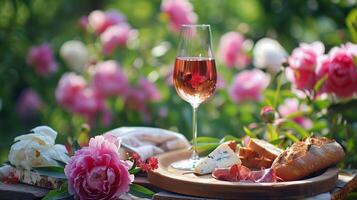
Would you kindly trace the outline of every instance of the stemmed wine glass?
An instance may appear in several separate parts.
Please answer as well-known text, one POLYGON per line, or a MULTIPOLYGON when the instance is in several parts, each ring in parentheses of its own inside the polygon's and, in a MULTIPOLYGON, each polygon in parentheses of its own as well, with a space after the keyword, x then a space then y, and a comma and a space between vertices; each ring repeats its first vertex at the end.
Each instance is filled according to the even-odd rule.
POLYGON ((181 25, 180 37, 177 55, 174 68, 173 78, 175 87, 178 94, 181 98, 191 104, 193 109, 192 124, 193 134, 192 155, 190 159, 176 162, 171 165, 175 168, 178 169, 192 170, 198 162, 199 158, 196 150, 197 146, 197 112, 199 105, 210 97, 215 91, 217 79, 217 75, 214 58, 211 45, 211 34, 210 25, 203 24, 201 25, 181 25))

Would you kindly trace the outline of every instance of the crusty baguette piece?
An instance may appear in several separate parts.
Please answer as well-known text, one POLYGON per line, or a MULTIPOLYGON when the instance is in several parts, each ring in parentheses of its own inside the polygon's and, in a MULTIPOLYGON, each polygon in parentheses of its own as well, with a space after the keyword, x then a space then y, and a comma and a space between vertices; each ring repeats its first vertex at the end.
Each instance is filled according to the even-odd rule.
POLYGON ((255 169, 270 168, 273 162, 273 161, 263 157, 240 157, 240 159, 242 163, 243 166, 253 169, 255 169))
POLYGON ((342 147, 334 140, 323 137, 310 137, 302 141, 294 143, 290 148, 285 151, 278 157, 274 161, 271 168, 274 168, 277 176, 286 181, 298 180, 320 170, 332 165, 336 164, 344 158, 345 154, 342 147))
POLYGON ((248 147, 256 152, 261 156, 269 159, 272 160, 276 159, 276 158, 284 151, 267 142, 266 141, 253 138, 249 140, 248 147))
POLYGON ((239 156, 242 157, 247 158, 260 157, 259 154, 252 149, 245 147, 240 147, 239 150, 239 156))

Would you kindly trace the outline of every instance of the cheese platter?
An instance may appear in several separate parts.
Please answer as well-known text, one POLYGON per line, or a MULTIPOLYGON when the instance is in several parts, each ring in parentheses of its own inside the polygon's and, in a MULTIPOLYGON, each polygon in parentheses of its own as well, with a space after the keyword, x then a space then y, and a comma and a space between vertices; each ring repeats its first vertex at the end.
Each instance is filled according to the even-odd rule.
POLYGON ((344 153, 341 147, 333 140, 309 138, 299 143, 293 145, 285 151, 276 149, 260 141, 252 140, 254 144, 243 147, 243 151, 233 148, 231 152, 227 147, 233 145, 226 143, 219 146, 206 157, 201 160, 194 170, 181 170, 173 167, 172 163, 190 158, 192 152, 188 150, 182 150, 166 153, 158 156, 159 168, 153 171, 148 174, 148 180, 154 185, 162 189, 175 193, 200 197, 226 199, 298 199, 311 196, 330 191, 335 185, 338 178, 339 169, 334 165, 343 158, 344 153), (269 160, 271 167, 265 168, 258 162, 247 162, 246 160, 255 160, 247 157, 242 156, 247 154, 259 156, 266 155, 275 160, 269 160), (316 155, 322 155, 321 159, 328 160, 332 154, 329 150, 334 151, 335 160, 331 161, 327 163, 319 162, 319 158, 315 159, 316 163, 312 163, 311 156, 316 155), (256 169, 245 167, 248 163, 252 167, 252 163, 257 165, 256 169), (305 163, 309 166, 300 166, 299 163, 305 163), (255 144, 265 148, 255 148, 255 144), (285 173, 290 168, 290 174, 285 173), (258 149, 258 153, 251 153, 258 149), (305 144, 307 149, 303 149, 305 144))

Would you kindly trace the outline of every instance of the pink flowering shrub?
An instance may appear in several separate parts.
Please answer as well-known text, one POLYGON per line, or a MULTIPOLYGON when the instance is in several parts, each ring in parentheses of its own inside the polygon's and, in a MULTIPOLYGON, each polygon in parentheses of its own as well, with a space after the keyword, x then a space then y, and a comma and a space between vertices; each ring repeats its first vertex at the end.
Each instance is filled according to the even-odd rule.
POLYGON ((86 86, 86 82, 84 78, 83 77, 72 72, 68 73, 63 74, 59 82, 55 92, 56 101, 61 105, 67 109, 69 110, 73 110, 73 106, 75 102, 78 95, 84 90, 86 86))
POLYGON ((85 117, 90 121, 94 121, 96 116, 105 109, 105 105, 103 97, 96 92, 96 91, 91 88, 85 88, 79 92, 75 98, 75 100, 71 108, 73 112, 79 113, 85 117))
POLYGON ((119 25, 114 25, 110 27, 109 27, 100 35, 100 39, 103 46, 103 50, 102 50, 105 55, 109 55, 119 46, 125 45, 128 40, 136 35, 136 31, 132 29, 131 28, 128 24, 124 23, 119 25))
POLYGON ((252 69, 254 70, 245 70, 239 73, 235 76, 232 84, 229 90, 229 93, 232 100, 238 103, 244 101, 261 101, 263 98, 263 92, 268 86, 270 82, 270 76, 262 71, 257 69, 252 69))
POLYGON ((95 10, 90 13, 88 17, 88 23, 91 28, 96 32, 94 33, 100 34, 104 32, 108 27, 118 24, 126 22, 126 19, 124 15, 118 11, 116 10, 105 11, 95 10))
POLYGON ((27 55, 27 64, 34 68, 37 74, 44 76, 47 76, 57 71, 57 65, 54 59, 52 50, 48 43, 44 43, 40 45, 32 47, 29 51, 27 55))
POLYGON ((243 47, 244 39, 244 37, 240 34, 236 32, 228 32, 221 37, 219 45, 218 57, 226 66, 231 67, 244 68, 249 62, 250 61, 248 56, 243 47))
POLYGON ((143 77, 142 76, 139 80, 138 84, 138 88, 143 92, 148 100, 153 101, 159 101, 161 98, 160 92, 156 86, 156 85, 151 82, 147 79, 143 77))
POLYGON ((120 141, 116 140, 116 138, 107 135, 105 136, 97 136, 91 139, 88 147, 84 147, 76 152, 65 167, 65 174, 68 179, 69 188, 68 189, 69 193, 74 195, 76 198, 89 200, 92 199, 117 199, 123 194, 129 191, 129 186, 133 180, 134 177, 130 175, 128 171, 130 167, 129 163, 121 160, 118 152, 120 145, 120 141))
POLYGON ((193 6, 192 5, 189 1, 185 0, 163 0, 161 6, 161 10, 168 16, 169 20, 169 24, 171 31, 178 33, 181 25, 186 24, 192 24, 196 23, 197 19, 197 15, 196 14, 193 10, 193 6))
POLYGON ((320 42, 315 42, 311 44, 301 44, 299 48, 295 49, 289 59, 289 66, 286 71, 287 79, 292 82, 293 86, 298 89, 308 91, 313 91, 319 94, 327 92, 326 93, 334 94, 339 97, 348 98, 354 95, 357 91, 357 72, 356 65, 353 57, 357 55, 357 45, 348 43, 340 47, 333 47, 328 54, 324 56, 324 45, 320 42), (323 81, 318 91, 314 91, 314 88, 318 81, 323 81))
POLYGON ((128 81, 126 75, 122 72, 121 68, 117 62, 113 60, 108 60, 110 61, 101 62, 96 65, 94 69, 94 72, 92 80, 92 86, 96 91, 98 93, 105 97, 110 96, 124 95, 125 96, 128 90, 129 86, 128 81))
POLYGON ((28 120, 32 118, 37 114, 39 113, 43 105, 43 103, 37 92, 32 89, 24 89, 26 90, 22 91, 17 101, 16 106, 16 110, 20 117, 25 120, 28 120))
POLYGON ((286 118, 294 114, 298 114, 298 116, 293 117, 292 120, 300 125, 306 129, 308 129, 312 128, 313 124, 313 123, 310 119, 305 117, 297 113, 303 113, 307 111, 308 107, 304 104, 299 104, 298 100, 293 98, 287 98, 282 105, 280 105, 278 110, 280 114, 283 118, 286 118))
POLYGON ((348 45, 341 47, 336 47, 330 50, 329 54, 321 59, 321 62, 317 70, 317 75, 320 79, 327 75, 327 79, 324 85, 323 90, 329 93, 332 93, 340 97, 346 98, 350 97, 357 92, 357 69, 354 60, 353 56, 356 55, 354 50, 357 48, 357 45, 348 44, 348 45))
POLYGON ((318 63, 318 59, 323 55, 324 51, 324 45, 320 42, 315 42, 310 44, 302 43, 299 48, 294 49, 291 55, 288 60, 289 66, 287 69, 287 77, 289 81, 291 81, 294 87, 301 90, 313 90, 315 84, 317 80, 315 71, 318 63))

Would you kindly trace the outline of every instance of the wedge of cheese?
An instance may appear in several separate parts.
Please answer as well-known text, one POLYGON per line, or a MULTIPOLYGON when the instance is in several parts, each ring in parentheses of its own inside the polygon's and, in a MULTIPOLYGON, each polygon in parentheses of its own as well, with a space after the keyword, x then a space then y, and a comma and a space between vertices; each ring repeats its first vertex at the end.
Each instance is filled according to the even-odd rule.
POLYGON ((207 174, 212 173, 212 171, 216 168, 222 168, 229 167, 235 164, 241 164, 241 161, 238 156, 228 145, 228 143, 224 143, 220 145, 206 157, 204 159, 200 160, 196 167, 195 166, 194 172, 198 174, 207 174))

